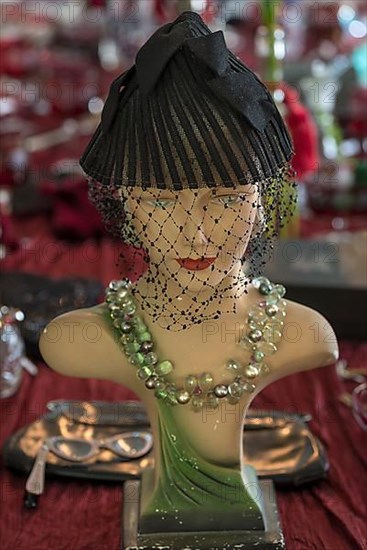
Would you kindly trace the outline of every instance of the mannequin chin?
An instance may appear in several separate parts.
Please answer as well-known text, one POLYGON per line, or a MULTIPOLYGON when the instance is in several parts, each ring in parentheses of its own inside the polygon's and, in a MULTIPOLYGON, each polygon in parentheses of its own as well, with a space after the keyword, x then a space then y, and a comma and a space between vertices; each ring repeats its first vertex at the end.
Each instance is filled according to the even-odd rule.
MULTIPOLYGON (((177 263, 177 260, 168 261, 164 265, 159 267, 159 276, 164 278, 170 295, 182 300, 191 299, 207 300, 214 290, 218 291, 227 287, 233 287, 233 290, 239 290, 244 283, 244 279, 241 261, 232 259, 231 263, 227 262, 221 262, 220 254, 212 264, 204 269, 199 270, 195 269, 188 269, 181 267, 175 272, 172 264, 177 263), (172 266, 171 270, 168 269, 172 266)), ((149 284, 147 287, 143 277, 138 284, 143 294, 145 285, 147 295, 149 296, 149 284)))

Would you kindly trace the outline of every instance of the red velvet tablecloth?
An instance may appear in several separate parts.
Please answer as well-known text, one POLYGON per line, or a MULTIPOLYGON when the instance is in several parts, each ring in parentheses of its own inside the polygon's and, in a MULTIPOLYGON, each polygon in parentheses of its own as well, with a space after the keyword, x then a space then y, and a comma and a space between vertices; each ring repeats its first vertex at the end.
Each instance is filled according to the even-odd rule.
MULTIPOLYGON (((366 493, 366 436, 355 421, 349 409, 339 401, 340 394, 354 388, 337 378, 334 366, 290 376, 268 388, 256 399, 255 407, 291 411, 304 411, 312 414, 311 430, 323 441, 329 455, 330 470, 326 479, 301 489, 277 490, 277 500, 286 543, 288 550, 346 550, 367 549, 365 497, 366 493)), ((53 478, 47 479, 45 492, 36 511, 25 510, 22 503, 25 481, 25 477, 3 467, 0 472, 1 490, 0 550, 118 550, 120 541, 122 501, 122 485, 53 478)), ((19 391, 15 396, 0 401, 0 444, 9 435, 41 415, 48 400, 57 398, 119 400, 134 398, 130 391, 114 384, 100 381, 64 377, 53 372, 41 363, 39 373, 34 378, 26 373, 19 391)), ((10 255, 3 264, 6 269, 19 269, 52 275, 91 275, 105 283, 120 272, 117 249, 108 239, 98 244, 91 242, 73 246, 51 241, 45 236, 28 242, 28 247, 10 255)), ((362 367, 367 358, 367 345, 341 342, 341 356, 348 360, 350 368, 362 367)))

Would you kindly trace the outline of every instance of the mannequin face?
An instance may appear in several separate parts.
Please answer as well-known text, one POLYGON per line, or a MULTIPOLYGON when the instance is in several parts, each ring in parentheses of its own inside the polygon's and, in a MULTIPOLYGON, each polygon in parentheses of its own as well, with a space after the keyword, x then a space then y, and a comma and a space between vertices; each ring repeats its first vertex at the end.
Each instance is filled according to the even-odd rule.
POLYGON ((151 263, 166 280, 173 279, 183 289, 193 292, 199 292, 218 285, 227 277, 237 273, 241 266, 241 259, 245 254, 255 219, 258 202, 258 193, 255 185, 242 185, 235 188, 207 188, 196 190, 186 189, 179 191, 148 189, 150 190, 135 189, 128 195, 126 207, 132 214, 135 227, 144 248, 148 251, 151 263))

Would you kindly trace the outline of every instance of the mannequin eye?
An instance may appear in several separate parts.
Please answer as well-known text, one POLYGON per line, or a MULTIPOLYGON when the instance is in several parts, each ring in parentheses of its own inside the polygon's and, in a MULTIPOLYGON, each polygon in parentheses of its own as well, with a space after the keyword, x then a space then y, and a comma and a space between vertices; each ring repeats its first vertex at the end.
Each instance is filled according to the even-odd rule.
POLYGON ((146 200, 146 203, 151 206, 162 209, 167 208, 171 206, 175 203, 175 200, 173 199, 167 199, 162 198, 158 199, 146 200))
POLYGON ((212 198, 212 202, 226 206, 228 206, 239 203, 243 200, 243 196, 236 194, 231 194, 233 195, 228 195, 216 196, 212 198))

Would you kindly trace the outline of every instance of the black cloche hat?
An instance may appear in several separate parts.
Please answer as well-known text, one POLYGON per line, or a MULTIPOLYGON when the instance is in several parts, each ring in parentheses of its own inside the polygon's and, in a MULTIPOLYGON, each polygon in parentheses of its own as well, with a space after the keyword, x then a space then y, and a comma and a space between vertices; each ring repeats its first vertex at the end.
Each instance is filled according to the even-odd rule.
POLYGON ((116 79, 112 84, 102 114, 101 122, 81 158, 81 166, 91 179, 107 185, 167 189, 174 189, 225 186, 232 187, 239 184, 260 182, 281 175, 292 155, 292 144, 284 123, 269 91, 253 72, 228 50, 221 31, 212 33, 197 13, 185 12, 174 21, 159 28, 137 53, 135 65, 116 79))

